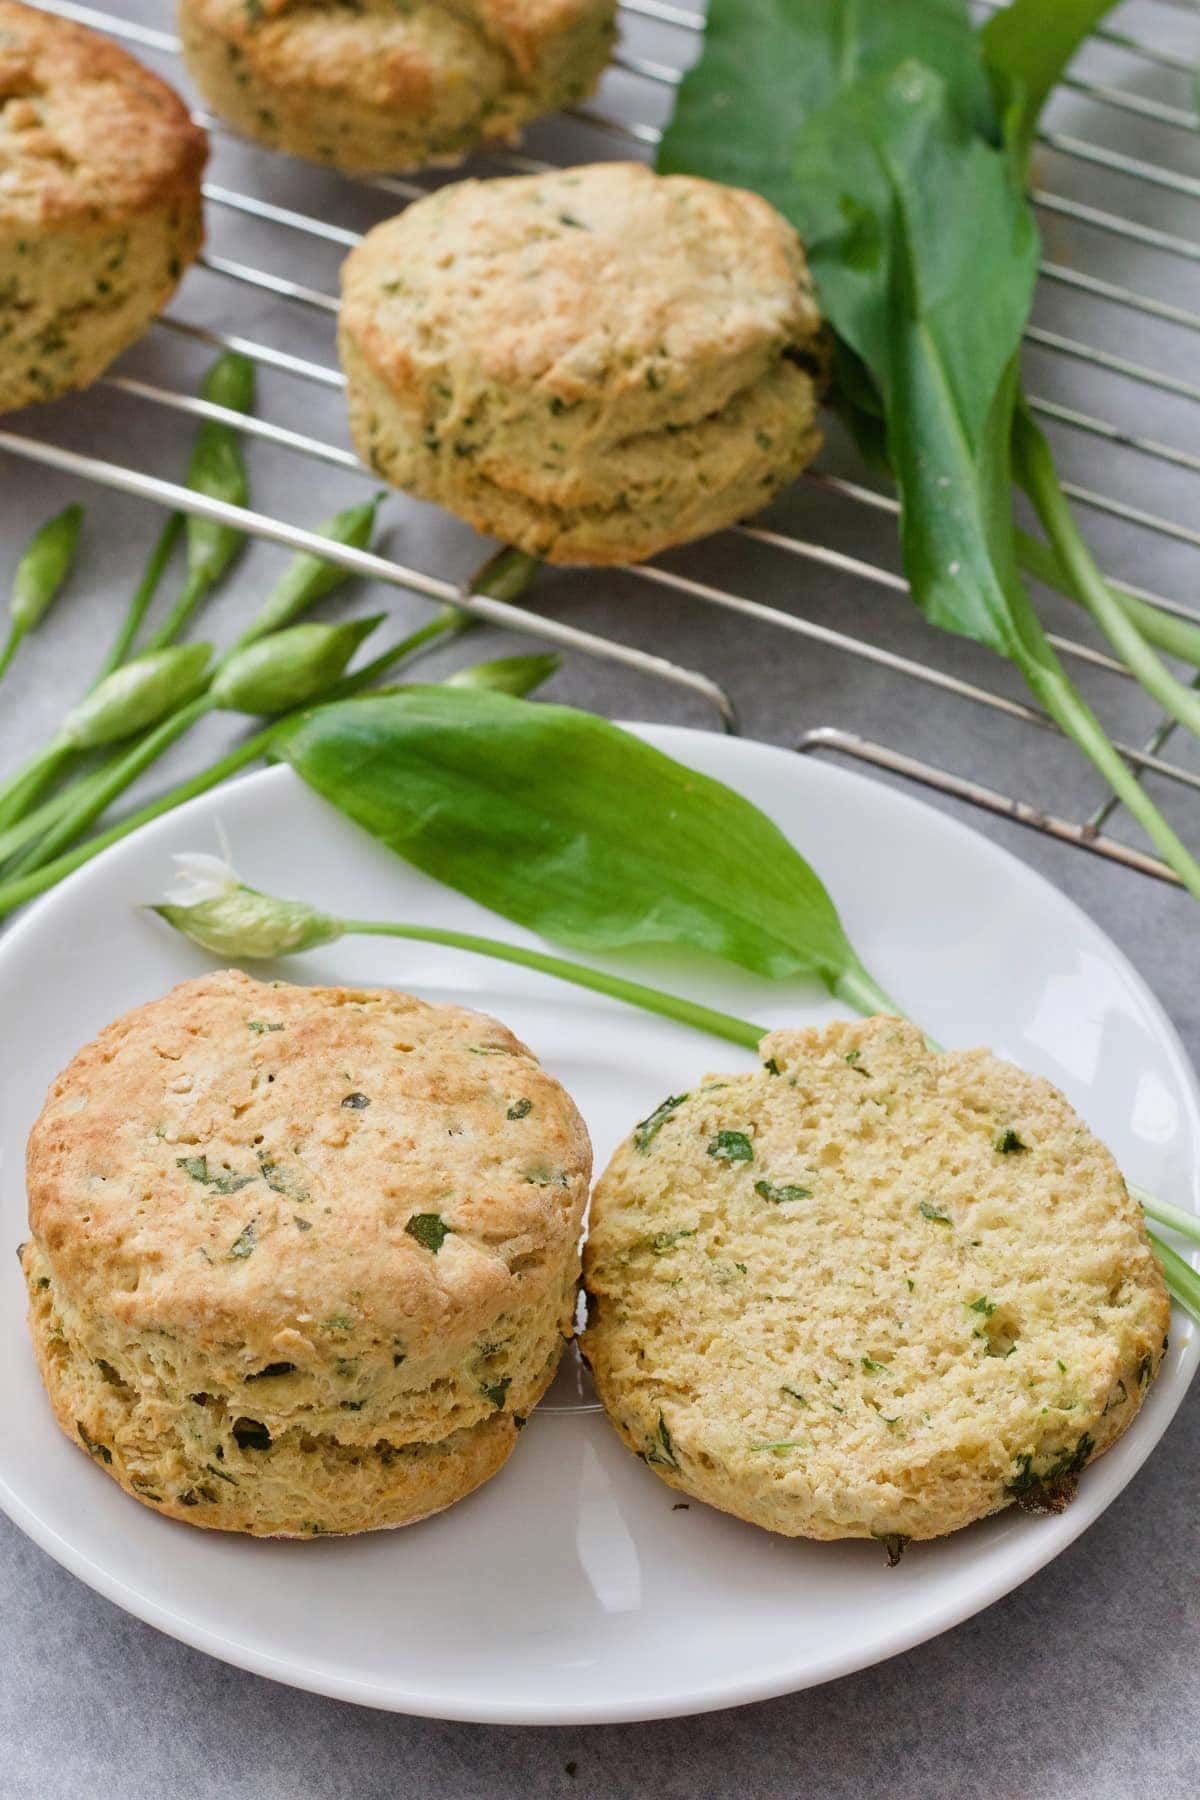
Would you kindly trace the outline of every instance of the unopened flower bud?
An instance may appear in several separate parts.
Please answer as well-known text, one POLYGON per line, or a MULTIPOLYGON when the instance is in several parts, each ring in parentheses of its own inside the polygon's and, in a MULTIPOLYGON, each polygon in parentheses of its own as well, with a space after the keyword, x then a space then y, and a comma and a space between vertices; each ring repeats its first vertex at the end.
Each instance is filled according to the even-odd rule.
POLYGON ((195 696, 203 684, 211 653, 210 645, 200 643, 172 646, 145 654, 115 669, 68 713, 61 732, 65 741, 77 748, 96 748, 126 737, 153 724, 195 696))

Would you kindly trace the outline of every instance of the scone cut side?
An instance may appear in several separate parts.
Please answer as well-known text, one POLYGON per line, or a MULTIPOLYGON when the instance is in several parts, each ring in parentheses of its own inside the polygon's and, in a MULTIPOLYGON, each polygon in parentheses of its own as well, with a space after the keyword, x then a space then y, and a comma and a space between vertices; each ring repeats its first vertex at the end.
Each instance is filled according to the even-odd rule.
POLYGON ((572 1326, 580 1225, 591 1170, 587 1133, 569 1098, 511 1033, 488 1017, 379 990, 301 989, 231 974, 195 980, 117 1021, 81 1052, 54 1086, 28 1146, 31 1240, 22 1248, 35 1350, 59 1424, 127 1490, 158 1510, 196 1524, 263 1535, 314 1535, 404 1524, 449 1505, 500 1468, 552 1374, 572 1326))
POLYGON ((1120 1436, 1134 1418, 1165 1352, 1170 1303, 1140 1215, 1111 1157, 1055 1088, 984 1051, 932 1053, 914 1026, 882 1018, 766 1036, 761 1073, 708 1077, 687 1095, 671 1095, 619 1148, 595 1189, 584 1268, 591 1315, 582 1346, 604 1405, 623 1440, 669 1485, 779 1534, 824 1539, 878 1537, 896 1554, 907 1540, 940 1537, 1013 1503, 1055 1510, 1068 1500, 1081 1470, 1120 1436))
POLYGON ((821 440, 815 414, 825 374, 826 342, 799 240, 787 221, 756 195, 684 176, 659 176, 639 164, 603 164, 528 177, 451 184, 371 232, 344 264, 339 340, 355 444, 365 461, 391 483, 448 508, 481 530, 551 562, 610 563, 641 559, 755 513, 813 458, 821 440))
POLYGON ((202 241, 201 191, 206 142, 178 95, 110 41, 80 26, 8 0, 0 0, 0 413, 88 385, 141 333, 170 297, 202 241))

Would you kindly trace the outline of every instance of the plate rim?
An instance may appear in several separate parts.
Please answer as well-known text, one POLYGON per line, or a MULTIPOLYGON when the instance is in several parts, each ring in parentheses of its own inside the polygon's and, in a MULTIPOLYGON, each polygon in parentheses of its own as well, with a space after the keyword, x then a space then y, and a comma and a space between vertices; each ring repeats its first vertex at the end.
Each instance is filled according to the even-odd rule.
MULTIPOLYGON (((822 1656, 804 1672, 777 1670, 724 1682, 640 1707, 619 1699, 579 1704, 557 1701, 535 1704, 450 1700, 437 1693, 390 1687, 282 1658, 238 1642, 129 1587, 125 1580, 45 1523, 0 1470, 0 1507, 19 1529, 68 1572, 133 1617, 196 1650, 250 1673, 319 1695, 398 1714, 489 1725, 573 1726, 644 1722, 743 1706, 803 1691, 883 1663, 954 1628, 1016 1590, 1080 1538, 1134 1480, 1170 1425, 1200 1366, 1200 1331, 1189 1330, 1175 1374, 1176 1386, 1141 1433, 1128 1472, 1093 1515, 1064 1514, 1040 1548, 1033 1538, 1014 1579, 1007 1560, 984 1582, 952 1593, 918 1625, 902 1620, 869 1645, 822 1656)), ((954 839, 966 838, 1040 890, 1046 890, 1092 933, 1098 932, 1149 1011, 1178 1069, 1195 1118, 1200 1121, 1200 1078, 1165 1008, 1127 955, 1072 897, 1006 847, 925 800, 860 772, 821 762, 822 778, 875 794, 882 791, 903 810, 913 811, 954 839)), ((25 936, 52 910, 147 835, 175 827, 195 811, 207 813, 231 790, 303 784, 286 763, 248 771, 167 813, 109 847, 31 905, 0 938, 0 964, 19 952, 25 936)), ((734 757, 780 756, 796 767, 808 766, 793 748, 686 726, 620 719, 619 725, 672 754, 698 740, 725 745, 734 757)))

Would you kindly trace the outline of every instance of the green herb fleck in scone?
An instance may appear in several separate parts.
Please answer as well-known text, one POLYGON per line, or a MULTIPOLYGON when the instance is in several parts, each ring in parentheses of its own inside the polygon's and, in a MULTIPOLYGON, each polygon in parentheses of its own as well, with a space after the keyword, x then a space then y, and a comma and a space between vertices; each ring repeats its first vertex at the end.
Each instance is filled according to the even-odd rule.
POLYGON ((610 563, 641 559, 756 513, 814 457, 820 441, 815 419, 825 343, 799 239, 783 218, 754 194, 683 176, 662 177, 637 164, 610 163, 509 180, 452 183, 371 232, 344 265, 339 350, 348 381, 351 429, 361 456, 392 484, 447 507, 483 531, 551 562, 610 563))
POLYGON ((382 990, 304 989, 229 973, 192 980, 110 1025, 55 1082, 28 1144, 31 1240, 21 1248, 36 1355, 61 1428, 129 1492, 161 1511, 194 1524, 261 1535, 304 1536, 403 1525, 446 1507, 494 1474, 509 1455, 522 1422, 551 1380, 573 1317, 580 1223, 591 1170, 587 1131, 568 1097, 518 1041, 492 1018, 382 990), (530 1100, 529 1114, 511 1118, 515 1094, 530 1100), (552 1169, 553 1181, 530 1184, 530 1170, 552 1169))
POLYGON ((207 141, 173 91, 105 37, 12 0, 0 0, 0 414, 87 385, 143 331, 169 298, 202 242, 201 181, 207 141))
POLYGON ((1133 1420, 1164 1351, 1170 1303, 1140 1215, 1112 1158, 1050 1084, 983 1051, 932 1053, 915 1027, 884 1018, 769 1035, 762 1042, 763 1071, 711 1080, 663 1104, 619 1149, 596 1187, 584 1263, 591 1315, 583 1345, 602 1400, 624 1441, 674 1488, 790 1537, 880 1539, 894 1561, 908 1540, 938 1537, 1012 1503, 1043 1511, 1065 1505, 1085 1464, 1112 1444, 1133 1420))
POLYGON ((608 60, 615 33, 615 0, 441 0, 354 0, 354 5, 300 0, 180 0, 178 15, 188 68, 211 107, 241 133, 278 149, 350 172, 388 172, 456 161, 481 142, 515 142, 524 123, 590 94, 608 60))

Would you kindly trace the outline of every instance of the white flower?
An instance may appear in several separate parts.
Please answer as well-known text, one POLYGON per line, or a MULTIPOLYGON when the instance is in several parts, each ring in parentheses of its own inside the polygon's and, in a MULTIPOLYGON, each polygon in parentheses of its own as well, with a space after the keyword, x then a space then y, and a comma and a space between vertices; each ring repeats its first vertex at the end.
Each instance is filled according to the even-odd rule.
POLYGON ((282 899, 261 893, 240 881, 230 859, 229 844, 218 826, 223 855, 198 852, 175 855, 176 878, 163 904, 149 908, 193 941, 217 955, 238 960, 262 960, 303 951, 337 939, 345 929, 341 921, 301 902, 282 899))
POLYGON ((167 902, 185 906, 228 897, 242 885, 232 865, 221 856, 211 853, 191 852, 174 856, 175 876, 164 897, 167 902))

